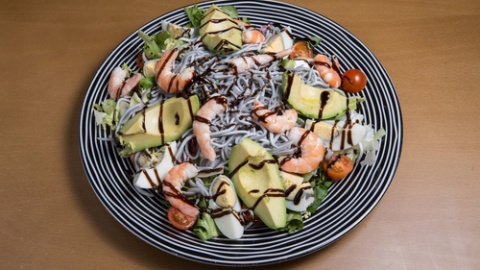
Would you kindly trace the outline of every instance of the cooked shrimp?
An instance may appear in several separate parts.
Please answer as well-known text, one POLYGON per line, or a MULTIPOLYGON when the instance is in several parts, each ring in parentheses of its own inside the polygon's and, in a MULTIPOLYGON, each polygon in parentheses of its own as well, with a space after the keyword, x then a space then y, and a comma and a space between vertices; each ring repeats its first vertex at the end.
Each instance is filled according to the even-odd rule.
POLYGON ((242 34, 242 39, 243 43, 248 44, 257 44, 265 41, 265 37, 262 32, 257 29, 248 27, 244 30, 242 34))
POLYGON ((193 123, 193 131, 198 143, 202 156, 212 162, 216 159, 216 153, 211 143, 211 139, 210 122, 218 115, 222 113, 226 110, 228 101, 225 96, 218 96, 211 99, 200 108, 195 116, 193 123))
POLYGON ((242 42, 246 44, 257 44, 262 42, 265 41, 265 37, 261 31, 257 29, 253 26, 243 21, 238 19, 234 19, 235 22, 244 29, 242 33, 242 42))
POLYGON ((120 67, 115 67, 112 72, 108 84, 108 92, 111 98, 116 100, 119 98, 129 94, 132 90, 138 83, 142 77, 141 73, 137 73, 131 77, 127 79, 128 71, 120 67))
POLYGON ((234 72, 241 73, 247 71, 255 66, 260 67, 265 66, 269 66, 274 60, 285 57, 289 55, 292 49, 288 49, 274 54, 260 54, 249 56, 244 56, 236 58, 229 62, 229 64, 234 72))
POLYGON ((178 93, 183 91, 188 88, 191 84, 195 75, 194 69, 190 67, 185 69, 180 73, 173 73, 173 64, 179 54, 179 50, 176 48, 174 49, 165 51, 155 67, 156 78, 156 82, 164 92, 169 93, 178 93))
POLYGON ((268 65, 275 60, 275 56, 274 56, 270 54, 257 54, 259 55, 245 56, 239 57, 235 59, 234 59, 229 63, 232 68, 232 70, 238 73, 241 73, 247 71, 252 68, 256 66, 266 66, 268 65))
POLYGON ((338 59, 332 56, 332 62, 327 56, 322 54, 318 54, 314 59, 314 65, 316 69, 319 73, 321 77, 326 83, 330 85, 330 87, 336 88, 340 87, 341 83, 341 77, 339 71, 339 66, 338 59))
POLYGON ((254 101, 254 109, 252 113, 252 117, 257 121, 258 121, 266 128, 270 131, 277 134, 282 133, 293 128, 297 120, 298 116, 297 112, 293 109, 289 109, 283 112, 283 114, 279 115, 267 109, 263 104, 258 101, 254 101))
POLYGON ((162 184, 162 188, 166 199, 170 202, 171 206, 176 208, 180 211, 186 215, 193 217, 198 216, 199 210, 196 206, 191 204, 186 201, 181 191, 181 189, 187 180, 196 176, 199 172, 198 168, 189 162, 185 162, 174 166, 167 174, 162 184))
POLYGON ((280 168, 284 171, 294 173, 302 174, 310 172, 318 168, 324 157, 325 151, 324 144, 320 138, 310 131, 299 127, 293 127, 287 135, 287 136, 299 149, 299 156, 291 156, 283 157, 279 159, 280 168))

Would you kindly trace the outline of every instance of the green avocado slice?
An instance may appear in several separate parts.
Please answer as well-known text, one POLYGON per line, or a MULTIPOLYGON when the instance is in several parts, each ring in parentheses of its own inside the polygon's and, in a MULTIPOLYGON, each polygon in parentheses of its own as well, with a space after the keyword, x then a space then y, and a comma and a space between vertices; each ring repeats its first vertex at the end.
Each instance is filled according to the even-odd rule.
POLYGON ((247 207, 251 208, 259 219, 267 226, 272 229, 280 229, 286 227, 286 205, 283 181, 281 177, 278 164, 270 153, 258 143, 248 138, 244 138, 241 142, 232 148, 229 158, 229 165, 230 177, 235 187, 237 194, 247 207))
POLYGON ((159 146, 178 139, 187 130, 192 126, 194 116, 200 107, 200 102, 197 95, 193 95, 187 98, 183 97, 172 97, 164 101, 145 108, 137 113, 122 126, 117 135, 121 144, 125 147, 120 153, 121 157, 149 148, 159 146))
POLYGON ((239 26, 233 19, 214 4, 213 3, 205 13, 201 21, 201 25, 199 31, 203 44, 211 51, 221 53, 227 53, 239 50, 242 45, 242 32, 239 26))
POLYGON ((301 77, 290 71, 284 72, 282 83, 283 94, 288 103, 302 115, 306 117, 317 119, 332 119, 344 115, 349 110, 356 110, 357 104, 361 99, 357 97, 348 97, 336 91, 328 89, 324 89, 305 84, 301 77))

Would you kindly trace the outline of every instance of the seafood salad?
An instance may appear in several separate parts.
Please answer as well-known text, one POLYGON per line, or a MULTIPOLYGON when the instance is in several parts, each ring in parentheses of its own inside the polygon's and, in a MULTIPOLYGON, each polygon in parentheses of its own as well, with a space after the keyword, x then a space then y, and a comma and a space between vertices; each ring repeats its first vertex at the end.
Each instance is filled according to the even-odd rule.
POLYGON ((129 160, 135 170, 130 183, 144 196, 158 196, 168 207, 166 214, 172 226, 180 230, 190 230, 203 241, 220 237, 239 240, 250 227, 262 226, 291 233, 302 230, 304 222, 314 213, 327 195, 329 186, 348 177, 356 166, 367 166, 373 164, 384 131, 366 123, 360 109, 363 99, 358 93, 365 90, 368 77, 359 69, 342 69, 340 59, 321 51, 321 37, 298 37, 290 26, 272 22, 254 26, 232 6, 217 6, 213 3, 207 10, 196 5, 184 8, 190 24, 180 26, 164 20, 158 33, 149 34, 139 31, 138 36, 143 42, 134 66, 121 65, 113 69, 105 89, 109 97, 93 107, 96 122, 100 128, 108 130, 110 135, 105 142, 115 144, 121 157, 129 160))

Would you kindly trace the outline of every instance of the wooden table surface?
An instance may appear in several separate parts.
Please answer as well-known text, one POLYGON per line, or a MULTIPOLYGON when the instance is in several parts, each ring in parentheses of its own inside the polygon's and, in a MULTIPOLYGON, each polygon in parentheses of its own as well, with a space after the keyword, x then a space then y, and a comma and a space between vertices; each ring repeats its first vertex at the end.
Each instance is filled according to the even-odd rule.
MULTIPOLYGON (((97 198, 87 180, 79 153, 78 124, 81 104, 87 87, 96 70, 108 54, 121 40, 147 22, 166 12, 195 3, 190 0, 165 1, 137 0, 109 0, 59 1, 5 0, 0 2, 0 75, 0 151, 1 186, 0 191, 0 269, 217 269, 217 267, 184 260, 160 251, 132 235, 110 215, 97 198)), ((347 235, 327 248, 299 259, 260 269, 480 269, 480 172, 480 124, 475 120, 480 99, 479 81, 480 59, 480 2, 475 0, 441 1, 357 1, 351 0, 327 1, 288 0, 294 3, 322 14, 348 29, 368 46, 382 63, 394 82, 401 106, 404 124, 403 149, 398 169, 390 188, 373 212, 347 235)))

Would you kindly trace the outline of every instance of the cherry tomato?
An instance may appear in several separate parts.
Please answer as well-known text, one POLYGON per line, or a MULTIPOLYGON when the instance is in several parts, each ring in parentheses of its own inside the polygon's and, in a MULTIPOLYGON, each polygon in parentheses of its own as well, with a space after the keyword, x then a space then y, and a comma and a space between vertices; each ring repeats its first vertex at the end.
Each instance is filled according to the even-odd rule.
POLYGON ((360 70, 356 69, 350 69, 345 72, 342 76, 342 81, 341 88, 347 92, 351 93, 355 93, 359 92, 365 88, 367 81, 366 75, 360 70))
POLYGON ((195 223, 197 219, 197 217, 192 217, 185 214, 181 212, 177 208, 173 207, 170 207, 168 211, 168 218, 171 224, 176 228, 180 230, 186 230, 192 227, 195 223))
POLYGON ((352 160, 348 157, 346 155, 340 154, 334 153, 330 159, 330 160, 326 161, 323 163, 324 169, 328 177, 332 180, 337 181, 342 179, 346 177, 353 169, 354 165, 352 160))
POLYGON ((313 50, 309 48, 308 43, 307 41, 299 41, 295 43, 292 48, 292 51, 289 56, 290 59, 293 59, 301 57, 309 58, 313 58, 313 50))

